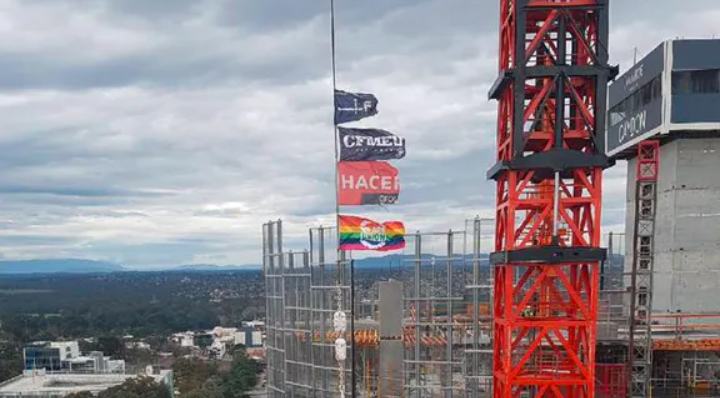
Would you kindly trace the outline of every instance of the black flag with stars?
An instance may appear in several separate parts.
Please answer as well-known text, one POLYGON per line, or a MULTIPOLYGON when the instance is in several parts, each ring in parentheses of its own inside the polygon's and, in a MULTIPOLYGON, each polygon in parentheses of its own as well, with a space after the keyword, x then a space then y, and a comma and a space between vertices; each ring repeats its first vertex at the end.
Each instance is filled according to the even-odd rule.
POLYGON ((406 152, 405 145, 405 139, 397 136, 387 131, 379 129, 345 128, 339 126, 340 156, 340 161, 371 161, 401 159, 405 156, 406 152))

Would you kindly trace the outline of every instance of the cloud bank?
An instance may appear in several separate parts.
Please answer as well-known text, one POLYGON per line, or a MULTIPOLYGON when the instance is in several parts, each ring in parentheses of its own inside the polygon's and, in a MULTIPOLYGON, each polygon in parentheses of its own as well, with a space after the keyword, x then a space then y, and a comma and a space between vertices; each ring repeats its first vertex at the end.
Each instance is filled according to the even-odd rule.
MULTIPOLYGON (((112 261, 138 268, 183 263, 210 262, 222 265, 260 262, 260 224, 270 219, 285 219, 288 246, 303 247, 307 227, 332 223, 333 191, 329 18, 325 1, 235 0, 7 0, 0 3, 0 163, 3 171, 0 181, 0 251, 5 259, 72 257, 112 261)), ((338 81, 341 88, 375 93, 380 100, 380 114, 360 125, 386 128, 408 139, 408 156, 398 164, 403 182, 402 204, 369 214, 406 221, 410 230, 444 230, 463 227, 464 218, 493 214, 493 183, 485 180, 485 172, 494 161, 495 104, 485 98, 496 74, 498 4, 494 1, 446 0, 412 0, 348 2, 337 1, 338 81)), ((637 49, 641 56, 663 40, 676 37, 709 37, 717 33, 720 4, 713 0, 655 1, 651 10, 643 1, 615 0, 612 4, 611 56, 625 70, 637 49)), ((622 230, 625 165, 619 165, 606 173, 605 229, 622 230)))

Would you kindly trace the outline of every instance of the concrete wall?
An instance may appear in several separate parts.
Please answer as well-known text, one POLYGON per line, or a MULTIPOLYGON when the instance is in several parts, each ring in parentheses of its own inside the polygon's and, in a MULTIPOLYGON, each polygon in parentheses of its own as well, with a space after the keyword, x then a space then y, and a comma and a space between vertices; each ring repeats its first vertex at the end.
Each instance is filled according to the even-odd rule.
POLYGON ((404 392, 403 357, 404 359, 404 343, 400 340, 381 340, 379 347, 380 351, 378 375, 378 379, 379 396, 387 398, 398 397, 402 397, 404 392))
MULTIPOLYGON (((655 236, 655 252, 653 302, 653 312, 677 311, 690 312, 720 310, 720 139, 714 138, 700 139, 681 139, 673 141, 661 147, 661 160, 658 184, 657 213, 655 236)), ((635 203, 635 177, 636 159, 631 159, 628 163, 626 229, 626 272, 631 271, 632 261, 635 203)))
POLYGON ((403 284, 399 281, 384 281, 379 283, 379 334, 381 338, 397 336, 401 336, 403 332, 402 324, 403 312, 403 284))
POLYGON ((403 284, 399 281, 384 281, 379 283, 379 332, 380 336, 379 377, 379 383, 380 395, 384 397, 402 397, 404 384, 403 373, 404 344, 402 340, 385 340, 392 337, 402 336, 403 332, 402 324, 403 312, 403 284))

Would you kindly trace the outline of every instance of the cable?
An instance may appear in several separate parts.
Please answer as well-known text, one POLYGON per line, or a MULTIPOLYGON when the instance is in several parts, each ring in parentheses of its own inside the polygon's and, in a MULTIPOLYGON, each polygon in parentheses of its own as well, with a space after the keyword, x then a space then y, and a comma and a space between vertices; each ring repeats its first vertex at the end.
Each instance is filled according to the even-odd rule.
MULTIPOLYGON (((340 180, 339 171, 339 146, 337 121, 333 121, 334 138, 335 195, 335 217, 337 244, 337 249, 336 253, 337 257, 336 300, 336 311, 334 312, 333 323, 336 336, 335 345, 335 356, 338 366, 338 389, 340 394, 340 398, 346 398, 345 363, 347 356, 347 341, 344 339, 347 332, 347 317, 343 307, 343 299, 344 263, 345 259, 341 255, 341 250, 340 246, 341 240, 340 222, 339 219, 340 215, 339 184, 340 180)), ((334 0, 330 0, 331 56, 331 69, 333 94, 333 105, 335 102, 335 95, 337 90, 336 73, 335 16, 335 7, 334 0)), ((335 106, 333 106, 333 113, 335 110, 335 106)))

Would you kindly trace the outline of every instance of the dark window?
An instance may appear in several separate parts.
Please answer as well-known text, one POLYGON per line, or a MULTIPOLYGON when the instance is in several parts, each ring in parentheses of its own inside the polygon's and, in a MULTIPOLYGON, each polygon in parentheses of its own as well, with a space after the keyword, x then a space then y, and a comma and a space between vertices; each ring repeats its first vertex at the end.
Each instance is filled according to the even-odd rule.
POLYGON ((690 94, 692 90, 691 77, 691 72, 672 72, 672 95, 685 94, 690 94))
POLYGON ((621 102, 614 106, 610 111, 610 123, 613 125, 623 119, 629 114, 633 114, 644 108, 651 103, 661 98, 662 94, 662 75, 659 75, 647 83, 621 102))
POLYGON ((692 73, 693 92, 698 93, 716 93, 720 92, 720 74, 718 70, 705 70, 703 71, 696 71, 692 73))
POLYGON ((656 99, 661 97, 662 95, 662 88, 661 77, 659 76, 656 78, 652 80, 650 85, 651 87, 651 96, 656 99))
POLYGON ((641 88, 640 92, 642 101, 641 106, 643 107, 650 103, 652 99, 652 96, 651 85, 649 84, 641 88))
POLYGON ((698 94, 707 94, 720 93, 720 70, 714 69, 712 70, 680 71, 672 73, 672 95, 698 94))

